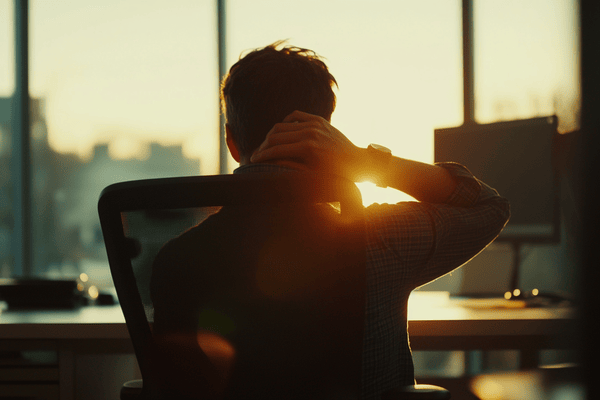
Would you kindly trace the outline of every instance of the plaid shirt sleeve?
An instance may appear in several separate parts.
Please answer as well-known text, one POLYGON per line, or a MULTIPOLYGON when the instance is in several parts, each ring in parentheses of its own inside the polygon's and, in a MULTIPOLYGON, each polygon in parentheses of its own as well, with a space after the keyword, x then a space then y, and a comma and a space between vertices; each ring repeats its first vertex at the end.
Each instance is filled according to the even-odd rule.
POLYGON ((396 204, 375 204, 366 208, 367 230, 367 291, 366 320, 363 355, 362 399, 379 398, 382 392, 397 386, 414 383, 412 358, 408 342, 406 308, 409 295, 412 290, 453 270, 468 261, 493 241, 509 219, 509 206, 507 200, 499 196, 496 191, 477 179, 463 166, 453 163, 438 164, 448 170, 457 181, 457 187, 445 203, 403 202, 396 204))
POLYGON ((420 202, 403 202, 396 204, 373 205, 367 209, 367 219, 369 223, 369 248, 374 261, 384 255, 393 258, 397 266, 405 270, 406 279, 401 283, 416 288, 462 265, 476 255, 497 237, 509 218, 509 205, 507 200, 499 196, 495 190, 477 179, 464 167, 455 163, 440 163, 439 165, 447 169, 457 180, 457 187, 445 203, 435 204, 420 202))

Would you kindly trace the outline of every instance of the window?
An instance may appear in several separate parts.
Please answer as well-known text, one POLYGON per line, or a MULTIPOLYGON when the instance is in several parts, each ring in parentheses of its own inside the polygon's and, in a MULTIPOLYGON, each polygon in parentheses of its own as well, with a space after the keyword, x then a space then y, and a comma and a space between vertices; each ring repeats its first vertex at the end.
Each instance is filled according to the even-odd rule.
POLYGON ((474 2, 474 37, 475 44, 474 59, 475 81, 475 118, 480 123, 545 116, 555 114, 559 117, 559 132, 573 131, 578 128, 579 98, 579 79, 578 22, 577 0, 532 0, 526 1, 512 0, 499 2, 488 0, 474 2))
POLYGON ((59 2, 34 1, 30 6, 30 69, 33 224, 33 275, 68 277, 84 272, 100 286, 111 284, 96 208, 100 192, 108 184, 126 180, 218 172, 218 74, 215 7, 212 1, 90 1, 67 0, 59 2))
MULTIPOLYGON (((32 196, 33 200, 33 274, 44 276, 70 276, 84 271, 100 284, 110 282, 96 210, 97 197, 104 186, 117 181, 163 176, 219 173, 219 122, 216 0, 146 1, 101 0, 48 2, 31 0, 29 14, 32 196)), ((227 0, 226 5, 226 61, 229 68, 243 52, 284 39, 294 45, 309 48, 323 56, 339 84, 337 109, 331 122, 362 148, 373 142, 388 146, 398 156, 429 162, 433 160, 433 129, 462 124, 461 2, 441 0, 405 1, 379 0, 306 0, 300 5, 295 0, 227 0)), ((476 120, 482 122, 558 113, 563 132, 577 125, 578 99, 576 0, 543 0, 495 2, 475 1, 475 82, 476 120)), ((14 1, 0 0, 0 168, 10 171, 12 125, 10 107, 14 89, 14 1)), ((0 276, 9 276, 14 267, 11 246, 13 228, 11 187, 15 177, 0 173, 0 276)), ((365 203, 407 199, 394 191, 374 192, 367 186, 362 189, 365 203)), ((236 167, 230 158, 229 169, 236 167)))

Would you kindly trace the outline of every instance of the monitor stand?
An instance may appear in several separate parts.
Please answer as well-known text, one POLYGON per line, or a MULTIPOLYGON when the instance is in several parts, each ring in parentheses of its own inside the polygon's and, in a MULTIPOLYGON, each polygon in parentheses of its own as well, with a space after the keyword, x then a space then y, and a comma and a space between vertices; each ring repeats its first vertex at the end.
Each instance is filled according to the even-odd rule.
POLYGON ((519 286, 521 261, 521 253, 522 241, 518 240, 514 240, 510 242, 513 255, 512 260, 512 267, 509 291, 515 295, 516 290, 520 290, 519 286))

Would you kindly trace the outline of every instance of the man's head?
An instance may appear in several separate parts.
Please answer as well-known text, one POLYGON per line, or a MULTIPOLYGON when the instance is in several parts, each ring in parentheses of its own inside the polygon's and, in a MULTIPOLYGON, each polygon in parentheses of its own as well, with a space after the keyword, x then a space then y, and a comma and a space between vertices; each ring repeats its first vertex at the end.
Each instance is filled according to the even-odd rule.
POLYGON ((221 84, 221 100, 222 110, 226 117, 228 141, 232 140, 242 161, 247 160, 263 141, 272 127, 283 120, 287 115, 297 110, 317 115, 329 120, 335 107, 336 98, 332 88, 337 84, 334 77, 330 74, 327 67, 313 51, 290 46, 282 46, 283 42, 277 42, 264 48, 250 52, 233 65, 221 84))

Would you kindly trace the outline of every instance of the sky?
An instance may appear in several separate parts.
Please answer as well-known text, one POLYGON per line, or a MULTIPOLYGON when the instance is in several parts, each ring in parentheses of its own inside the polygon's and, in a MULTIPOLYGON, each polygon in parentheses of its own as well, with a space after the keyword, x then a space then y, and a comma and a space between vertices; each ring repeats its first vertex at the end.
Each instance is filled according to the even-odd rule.
MULTIPOLYGON (((131 1, 106 0, 30 0, 30 95, 44 99, 50 145, 56 150, 89 158, 96 143, 107 143, 114 158, 146 158, 149 140, 167 144, 182 144, 185 155, 201 158, 203 174, 218 173, 218 85, 215 0, 131 1)), ((365 147, 372 142, 388 146, 397 156, 433 162, 433 129, 462 124, 462 52, 460 0, 228 0, 227 5, 227 66, 233 64, 242 52, 283 39, 294 45, 312 49, 322 55, 339 84, 338 105, 331 122, 357 145, 365 147)), ((479 0, 475 2, 475 71, 476 119, 481 122, 555 114, 558 108, 563 115, 563 131, 573 125, 573 112, 562 112, 578 104, 576 0, 479 0)), ((10 96, 14 87, 12 0, 0 0, 0 96, 10 96)))

